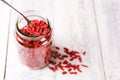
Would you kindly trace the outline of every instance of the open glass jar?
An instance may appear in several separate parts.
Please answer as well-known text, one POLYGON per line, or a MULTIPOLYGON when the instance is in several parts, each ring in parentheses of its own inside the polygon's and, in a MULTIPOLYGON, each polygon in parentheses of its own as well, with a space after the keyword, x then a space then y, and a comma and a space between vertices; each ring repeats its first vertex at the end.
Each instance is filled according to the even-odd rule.
POLYGON ((28 26, 26 21, 25 20, 22 16, 19 16, 16 23, 15 36, 17 43, 19 56, 22 63, 29 67, 33 69, 38 69, 42 68, 46 65, 48 64, 50 58, 51 52, 51 47, 52 43, 51 38, 52 31, 50 26, 49 23, 48 19, 46 19, 40 15, 41 14, 37 11, 30 10, 32 11, 27 11, 23 13, 30 21, 31 19, 31 22, 29 26, 28 26), (33 31, 34 32, 30 35, 29 29, 34 29, 31 32, 33 31), (46 33, 45 32, 46 29, 48 29, 46 33), (37 31, 37 36, 36 33, 36 29, 37 31), (37 29, 35 28, 37 25, 37 29), (36 21, 38 22, 35 22, 36 21), (45 26, 46 25, 48 26, 45 26), (31 28, 28 28, 29 27, 31 28))

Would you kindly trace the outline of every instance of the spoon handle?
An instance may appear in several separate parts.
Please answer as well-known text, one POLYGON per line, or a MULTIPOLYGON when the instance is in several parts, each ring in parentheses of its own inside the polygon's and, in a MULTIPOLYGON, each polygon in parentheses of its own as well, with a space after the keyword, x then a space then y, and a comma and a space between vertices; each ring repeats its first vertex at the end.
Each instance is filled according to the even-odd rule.
POLYGON ((27 18, 20 12, 15 8, 14 7, 4 0, 0 0, 1 1, 3 2, 10 7, 16 11, 22 16, 25 17, 23 18, 27 21, 28 25, 30 21, 27 19, 29 18, 27 18))

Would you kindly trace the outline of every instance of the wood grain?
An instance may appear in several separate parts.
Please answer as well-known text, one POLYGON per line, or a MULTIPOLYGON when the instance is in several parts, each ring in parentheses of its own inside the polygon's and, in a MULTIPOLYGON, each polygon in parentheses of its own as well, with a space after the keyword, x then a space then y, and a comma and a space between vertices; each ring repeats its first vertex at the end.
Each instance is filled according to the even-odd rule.
POLYGON ((100 36, 101 44, 103 58, 105 71, 106 76, 106 80, 120 80, 120 76, 119 78, 120 72, 120 0, 94 0, 95 2, 96 18, 97 18, 98 28, 100 36))

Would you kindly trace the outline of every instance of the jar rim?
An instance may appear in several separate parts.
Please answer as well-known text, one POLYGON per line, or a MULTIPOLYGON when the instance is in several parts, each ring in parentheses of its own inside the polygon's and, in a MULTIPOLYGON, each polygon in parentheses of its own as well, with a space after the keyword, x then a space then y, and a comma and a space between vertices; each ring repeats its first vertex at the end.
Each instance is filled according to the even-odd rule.
MULTIPOLYGON (((20 17, 22 17, 20 14, 17 18, 16 25, 17 32, 21 35, 27 38, 29 38, 34 39, 32 38, 36 39, 34 38, 40 38, 41 36, 41 38, 51 34, 52 32, 52 31, 48 18, 43 17, 43 16, 32 14, 28 16, 33 16, 33 15, 41 18, 45 20, 45 22, 49 25, 50 29, 50 32, 47 34, 37 35, 39 36, 34 36, 26 35, 20 31, 18 23, 19 23, 20 17)), ((38 12, 39 14, 39 11, 35 10, 28 10, 24 12, 23 13, 23 14, 31 12, 38 12)), ((20 18, 23 19, 25 18, 20 18)))

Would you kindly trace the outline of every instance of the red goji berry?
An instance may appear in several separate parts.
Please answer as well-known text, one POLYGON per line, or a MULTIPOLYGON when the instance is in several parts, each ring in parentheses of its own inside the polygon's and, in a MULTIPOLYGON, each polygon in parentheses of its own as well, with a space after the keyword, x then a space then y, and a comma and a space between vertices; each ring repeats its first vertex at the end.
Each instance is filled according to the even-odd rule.
POLYGON ((57 57, 61 60, 64 60, 64 58, 62 57, 57 57))
POLYGON ((77 74, 77 72, 70 72, 70 74, 77 74))
POLYGON ((66 60, 62 63, 64 64, 68 64, 68 61, 66 60))
POLYGON ((55 72, 56 71, 54 67, 49 66, 49 69, 55 72))
POLYGON ((65 51, 67 55, 69 53, 69 49, 65 47, 64 48, 64 53, 65 51))
POLYGON ((70 68, 70 66, 69 65, 65 65, 64 68, 70 68))
POLYGON ((81 62, 82 62, 82 60, 81 56, 77 58, 79 59, 78 60, 81 62))
POLYGON ((61 49, 57 46, 54 47, 58 50, 61 49))
POLYGON ((79 70, 77 71, 82 72, 80 69, 80 65, 76 65, 75 68, 75 70, 79 70))
POLYGON ((43 30, 42 34, 44 35, 49 33, 50 31, 50 29, 46 28, 47 29, 43 30))
POLYGON ((39 25, 41 26, 47 23, 44 22, 46 21, 41 20, 40 19, 39 25))
POLYGON ((46 29, 48 26, 48 24, 45 24, 40 27, 46 29))
POLYGON ((81 64, 81 66, 85 67, 89 67, 87 65, 81 64))
POLYGON ((63 58, 67 58, 69 56, 67 55, 62 55, 63 58))
POLYGON ((55 69, 58 70, 57 64, 56 66, 55 64, 55 69))
POLYGON ((59 58, 61 55, 62 54, 59 54, 55 55, 59 58))
POLYGON ((66 74, 68 73, 64 71, 63 73, 62 71, 62 74, 66 74))
POLYGON ((70 68, 68 69, 69 73, 72 69, 70 68))
POLYGON ((78 57, 76 56, 72 57, 71 56, 70 61, 72 61, 78 57))
POLYGON ((77 68, 78 71, 81 72, 83 71, 79 69, 81 68, 77 68))
POLYGON ((64 71, 64 68, 61 64, 61 62, 59 62, 58 65, 59 68, 64 71))
POLYGON ((78 51, 71 50, 70 52, 68 48, 66 48, 65 47, 63 49, 66 54, 62 54, 58 52, 59 49, 55 47, 56 50, 55 51, 57 52, 57 55, 54 56, 53 57, 56 57, 56 59, 58 59, 58 64, 55 65, 55 67, 57 67, 57 70, 59 70, 59 69, 63 71, 62 74, 67 74, 69 72, 69 74, 77 74, 77 72, 82 72, 82 70, 80 68, 81 65, 79 64, 79 65, 73 64, 72 62, 74 62, 73 60, 79 60, 80 63, 82 62, 82 57, 80 56, 80 53, 78 51), (67 59, 68 56, 68 59, 67 59), (66 71, 67 68, 67 71, 66 71), (68 60, 69 60, 69 61, 68 60))
POLYGON ((50 63, 54 65, 56 64, 56 62, 49 60, 50 63))
POLYGON ((85 51, 81 54, 86 55, 86 51, 85 51))

